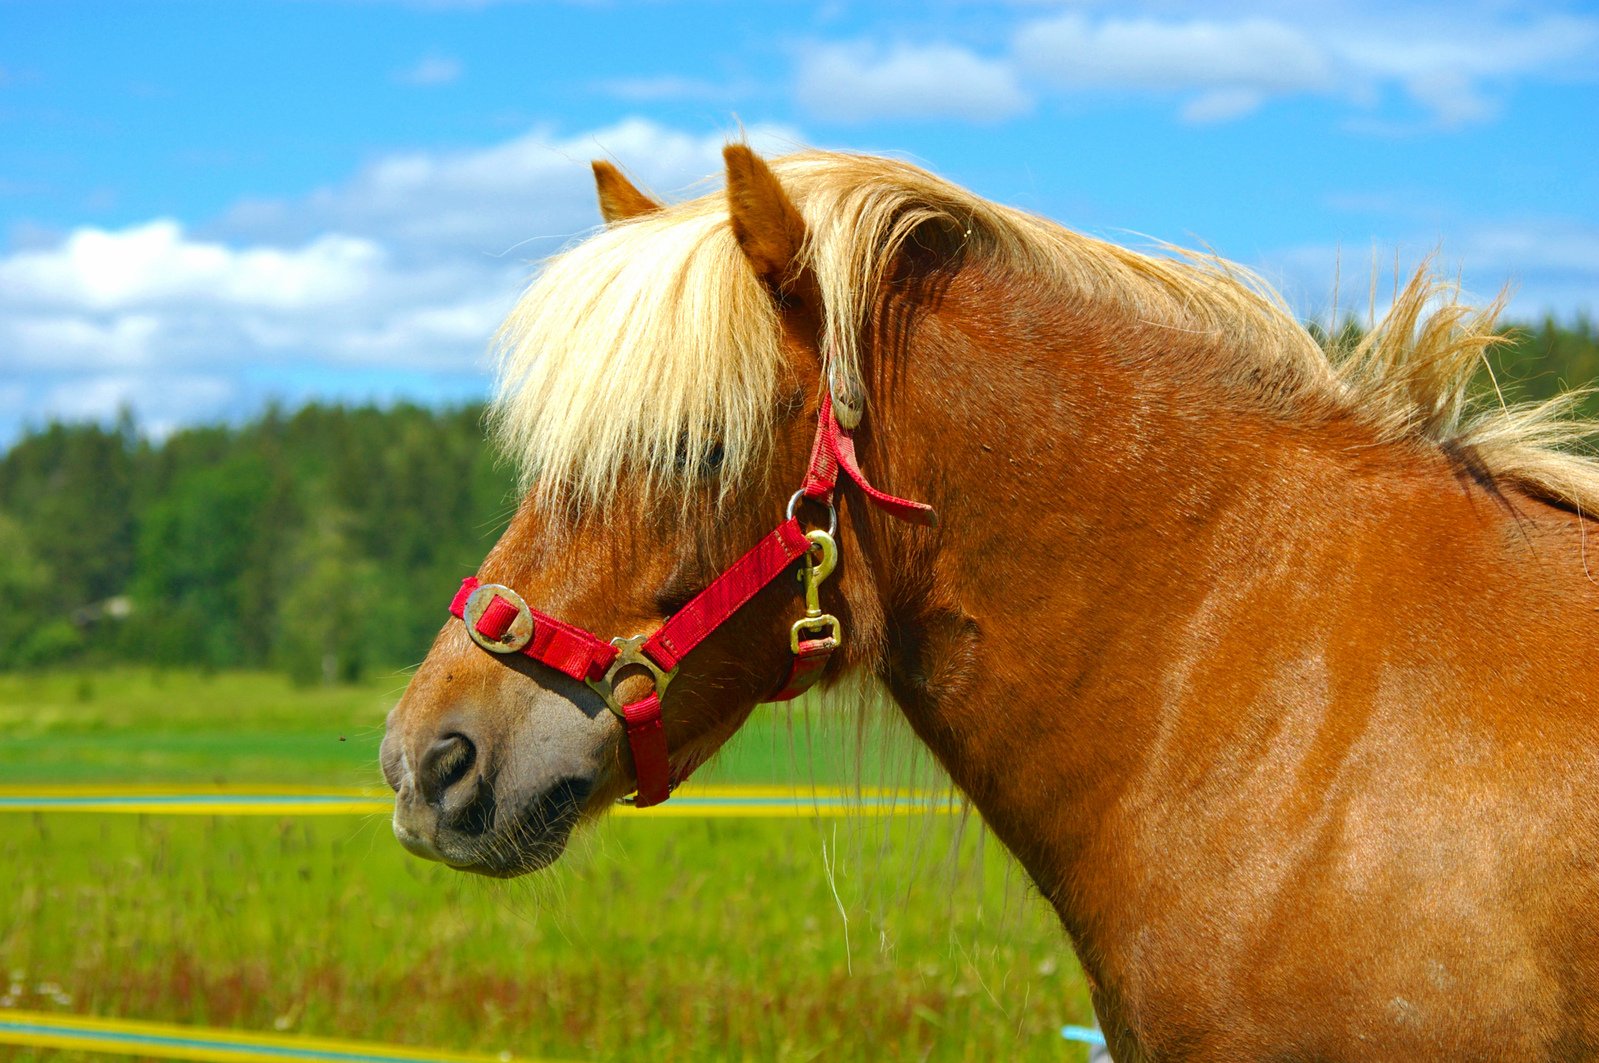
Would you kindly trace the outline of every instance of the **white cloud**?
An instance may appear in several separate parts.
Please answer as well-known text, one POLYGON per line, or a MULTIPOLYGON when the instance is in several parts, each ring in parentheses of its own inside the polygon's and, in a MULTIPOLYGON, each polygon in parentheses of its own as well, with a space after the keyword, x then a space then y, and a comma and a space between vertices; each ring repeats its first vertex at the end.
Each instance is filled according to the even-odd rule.
POLYGON ((149 362, 152 344, 162 329, 161 317, 150 314, 127 314, 105 317, 71 312, 48 314, 5 312, 0 318, 0 348, 6 351, 8 364, 14 371, 86 369, 92 371, 138 366, 149 362))
POLYGON ((345 361, 372 365, 409 365, 421 368, 437 368, 437 352, 479 352, 510 309, 515 291, 499 290, 486 295, 465 293, 454 299, 444 299, 414 307, 398 307, 348 330, 338 337, 338 351, 345 361))
POLYGON ((743 84, 721 84, 703 79, 670 75, 663 76, 623 78, 601 82, 598 88, 615 98, 631 102, 647 103, 671 101, 722 102, 735 98, 751 90, 751 86, 743 84))
POLYGON ((1394 247, 1400 248, 1399 273, 1405 279, 1428 254, 1433 256, 1433 269, 1449 277, 1458 275, 1469 302, 1484 306, 1508 285, 1511 298, 1505 319, 1512 321, 1535 320, 1549 313, 1566 320, 1574 313, 1599 313, 1599 226, 1567 218, 1533 218, 1504 220, 1456 228, 1447 242, 1440 242, 1434 234, 1417 233, 1410 239, 1379 239, 1376 245, 1386 250, 1374 258, 1371 252, 1313 244, 1291 248, 1267 255, 1265 272, 1281 285, 1293 309, 1308 317, 1327 318, 1334 302, 1333 277, 1340 278, 1336 298, 1340 317, 1351 314, 1364 320, 1372 301, 1372 277, 1376 276, 1377 313, 1382 313, 1393 291, 1394 247))
POLYGON ((1180 110, 1179 114, 1183 121, 1193 124, 1206 124, 1230 121, 1254 112, 1264 103, 1265 95, 1261 91, 1245 88, 1223 88, 1209 91, 1186 102, 1180 110))
POLYGON ((1014 27, 1009 52, 986 58, 952 41, 911 45, 864 41, 815 45, 799 52, 796 98, 814 114, 841 122, 948 117, 982 122, 1003 120, 1029 110, 1036 95, 1131 94, 1172 101, 1184 122, 1207 123, 1237 119, 1280 97, 1309 94, 1339 100, 1363 115, 1347 125, 1377 132, 1408 132, 1422 127, 1451 128, 1490 120, 1499 113, 1498 95, 1515 82, 1591 78, 1599 60, 1599 18, 1462 9, 1443 19, 1434 11, 1402 10, 1353 18, 1349 11, 1312 7, 1289 13, 1269 6, 1270 15, 1245 13, 1199 18, 1111 13, 1084 8, 1023 19, 1014 27), (1425 119, 1400 121, 1370 114, 1394 97, 1409 102, 1425 119))
POLYGON ((422 58, 414 65, 395 74, 395 79, 403 84, 419 87, 434 87, 449 84, 458 80, 462 73, 462 65, 459 60, 450 57, 431 55, 422 58))
POLYGON ((953 117, 982 122, 1009 118, 1030 109, 1032 102, 1008 62, 981 57, 963 47, 947 44, 876 46, 860 42, 810 47, 801 53, 795 90, 802 105, 813 113, 836 121, 855 122, 884 118, 924 119, 953 117))
POLYGON ((1424 21, 1400 20, 1354 30, 1334 26, 1327 35, 1330 44, 1353 68, 1376 75, 1408 79, 1452 72, 1469 79, 1537 73, 1558 77, 1592 75, 1591 61, 1599 44, 1599 19, 1591 17, 1544 16, 1522 23, 1463 18, 1443 20, 1436 16, 1424 21))
POLYGON ((16 365, 57 372, 70 365, 88 372, 139 368, 153 370, 202 367, 241 369, 262 364, 341 364, 379 368, 403 365, 470 371, 497 319, 509 306, 525 271, 516 263, 460 261, 400 264, 371 239, 329 234, 297 247, 231 246, 190 236, 175 221, 163 220, 121 230, 77 229, 53 249, 20 252, 0 260, 0 343, 16 365))
POLYGON ((1026 69, 1038 76, 1065 88, 1100 88, 1178 91, 1197 89, 1244 89, 1267 93, 1326 90, 1333 82, 1334 65, 1325 50, 1303 31, 1279 21, 1251 18, 1231 23, 1207 21, 1173 22, 1148 19, 1094 21, 1083 15, 1074 13, 1026 24, 1016 34, 1016 55, 1026 69))
MULTIPOLYGON (((1395 21, 1379 28, 1331 29, 1325 38, 1353 84, 1370 88, 1391 84, 1423 110, 1435 127, 1448 129, 1491 120, 1501 111, 1495 95, 1510 83, 1591 77, 1599 56, 1599 19, 1562 16, 1546 16, 1522 23, 1461 18, 1441 24, 1435 19, 1419 26, 1414 20, 1395 21)), ((1359 126, 1379 132, 1410 132, 1416 125, 1366 120, 1359 126)))
MULTIPOLYGON (((589 159, 612 156, 656 190, 671 190, 721 171, 721 149, 737 132, 691 135, 642 119, 630 119, 596 130, 563 138, 543 128, 482 148, 449 152, 410 152, 377 159, 344 183, 321 190, 300 201, 257 202, 242 205, 228 220, 228 227, 244 234, 299 237, 309 230, 374 235, 397 253, 414 250, 433 256, 456 253, 499 256, 513 249, 522 257, 549 251, 553 245, 598 224, 589 159)), ((801 135, 781 127, 762 125, 747 130, 748 141, 760 151, 788 150, 800 143, 801 135)))
MULTIPOLYGON (((203 235, 170 218, 113 229, 84 226, 0 256, 0 359, 9 377, 0 430, 18 423, 12 392, 21 387, 28 416, 112 416, 123 402, 156 421, 187 424, 265 397, 260 380, 287 382, 331 374, 356 394, 393 394, 395 377, 452 381, 451 395, 487 390, 486 343, 528 279, 533 259, 599 223, 588 159, 611 155, 658 189, 672 189, 720 170, 724 135, 689 135, 650 122, 635 120, 564 138, 540 130, 475 150, 397 155, 377 160, 345 181, 301 200, 246 204, 203 235)), ((758 126, 748 136, 759 151, 782 150, 800 141, 798 133, 758 126)))
POLYGON ((56 248, 20 252, 0 261, 0 301, 75 307, 99 311, 166 304, 194 304, 276 308, 287 311, 348 302, 370 286, 383 267, 384 251, 371 241, 330 234, 297 248, 255 247, 235 250, 217 242, 191 240, 174 220, 162 219, 118 231, 89 228, 76 229, 56 248))
POLYGON ((197 411, 213 411, 222 407, 237 394, 237 385, 225 376, 212 374, 163 373, 156 375, 107 374, 55 385, 45 392, 43 404, 61 419, 102 419, 124 407, 139 410, 145 430, 156 436, 166 435, 175 427, 194 421, 197 411))
POLYGON ((1599 225, 1567 219, 1540 219, 1528 221, 1507 221, 1473 227, 1459 240, 1452 240, 1449 248, 1456 248, 1469 277, 1480 278, 1482 283, 1507 282, 1512 286, 1512 310, 1517 317, 1531 317, 1551 313, 1563 318, 1576 311, 1592 315, 1599 312, 1599 225))
POLYGON ((1489 120, 1499 112, 1498 105, 1483 94, 1468 76, 1456 71, 1439 70, 1413 75, 1404 82, 1405 89, 1412 98, 1431 113, 1437 125, 1446 129, 1489 120))

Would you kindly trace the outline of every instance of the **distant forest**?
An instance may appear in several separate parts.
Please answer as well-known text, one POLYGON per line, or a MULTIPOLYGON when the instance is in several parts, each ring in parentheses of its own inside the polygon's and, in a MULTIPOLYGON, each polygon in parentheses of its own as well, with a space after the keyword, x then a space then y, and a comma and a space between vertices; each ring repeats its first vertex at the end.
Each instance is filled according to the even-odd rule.
MULTIPOLYGON (((438 410, 409 405, 349 408, 316 404, 291 413, 274 408, 244 426, 189 428, 152 442, 127 417, 115 425, 55 424, 27 433, 0 458, 0 669, 136 662, 162 667, 279 669, 306 684, 346 681, 419 662, 442 621, 449 595, 498 536, 514 507, 514 475, 487 449, 480 406, 438 410)), ((1540 398, 1599 380, 1599 328, 1582 321, 1517 329, 1493 355, 1498 381, 1511 398, 1540 398)), ((1599 400, 1589 396, 1583 412, 1599 417, 1599 400)))
POLYGON ((443 621, 448 598, 463 576, 473 572, 511 514, 514 474, 494 461, 484 440, 480 406, 436 411, 407 404, 384 409, 311 405, 291 414, 275 409, 241 427, 194 427, 151 442, 126 418, 114 426, 53 424, 18 441, 0 463, 0 668, 121 662, 214 669, 272 667, 306 683, 344 681, 419 661, 443 621))

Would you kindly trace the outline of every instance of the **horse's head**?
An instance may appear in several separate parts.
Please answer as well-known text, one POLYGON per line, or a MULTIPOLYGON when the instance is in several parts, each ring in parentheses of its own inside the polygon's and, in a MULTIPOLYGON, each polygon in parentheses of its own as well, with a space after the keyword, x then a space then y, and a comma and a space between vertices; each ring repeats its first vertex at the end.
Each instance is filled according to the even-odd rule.
MULTIPOLYGON (((819 292, 802 260, 806 223, 769 168, 745 147, 728 148, 727 196, 666 209, 631 187, 610 166, 595 166, 609 230, 551 263, 502 332, 502 390, 495 409, 502 440, 529 460, 533 485, 507 529, 455 601, 454 612, 389 719, 381 756, 385 776, 397 792, 394 832, 410 851, 464 869, 506 877, 543 867, 560 855, 574 826, 633 790, 665 789, 664 771, 678 778, 717 749, 759 703, 791 679, 797 645, 815 648, 829 635, 823 626, 791 631, 806 609, 802 573, 821 558, 804 536, 828 524, 828 506, 799 498, 795 521, 785 521, 785 506, 806 477, 824 376, 819 292), (722 578, 756 542, 771 556, 722 578), (623 721, 636 710, 659 714, 659 732, 623 721), (693 276, 691 301, 672 294, 688 274, 709 270, 714 277, 693 276), (692 601, 712 584, 717 602, 692 601)), ((850 619, 837 577, 822 591, 825 611, 850 619)))

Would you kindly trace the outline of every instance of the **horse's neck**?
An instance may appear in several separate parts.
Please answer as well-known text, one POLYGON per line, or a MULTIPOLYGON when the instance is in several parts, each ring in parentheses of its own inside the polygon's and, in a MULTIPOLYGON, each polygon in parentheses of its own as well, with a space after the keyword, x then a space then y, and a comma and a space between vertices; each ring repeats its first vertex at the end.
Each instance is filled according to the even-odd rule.
POLYGON ((1081 904, 1086 864, 1105 856, 1100 830, 1157 766, 1168 781, 1175 711, 1189 703, 1190 672, 1210 654, 1208 615, 1222 609, 1236 635, 1238 615, 1253 610, 1263 633, 1284 619, 1272 614, 1296 595, 1279 572, 1335 566, 1329 535, 1380 539, 1385 519, 1402 524, 1419 475, 1395 448, 1360 449, 1370 438, 1348 422, 1293 423, 1204 378, 1182 334, 1149 328, 1110 330, 1097 315, 1043 300, 988 293, 981 278, 953 285, 936 313, 923 318, 899 373, 893 437, 878 442, 874 459, 894 462, 894 484, 915 484, 918 473, 947 519, 928 575, 888 606, 889 683, 911 723, 1071 925, 1094 914, 1081 904), (1284 584, 1245 608, 1236 598, 1275 579, 1284 584), (1391 500, 1378 498, 1363 470, 1385 483, 1391 500))

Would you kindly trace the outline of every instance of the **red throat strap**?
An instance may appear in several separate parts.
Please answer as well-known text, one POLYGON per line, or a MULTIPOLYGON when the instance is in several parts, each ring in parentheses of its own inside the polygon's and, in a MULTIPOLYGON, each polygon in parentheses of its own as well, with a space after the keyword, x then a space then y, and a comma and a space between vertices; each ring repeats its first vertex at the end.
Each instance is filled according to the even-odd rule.
POLYGON ((647 807, 666 801, 679 779, 673 778, 658 694, 652 693, 644 699, 624 705, 624 728, 634 764, 637 787, 634 803, 636 807, 647 807))

